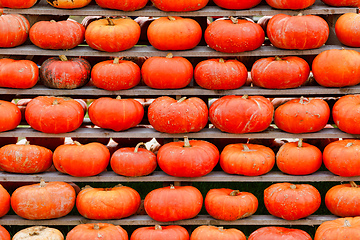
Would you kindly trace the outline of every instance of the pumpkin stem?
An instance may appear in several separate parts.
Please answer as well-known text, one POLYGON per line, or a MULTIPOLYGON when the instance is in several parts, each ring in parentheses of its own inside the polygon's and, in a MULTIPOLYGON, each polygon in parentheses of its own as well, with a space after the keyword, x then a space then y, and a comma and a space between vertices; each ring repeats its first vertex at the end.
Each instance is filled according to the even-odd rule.
POLYGON ((101 227, 97 224, 94 224, 93 229, 95 230, 99 230, 100 228, 101 227))
POLYGON ((175 21, 177 19, 175 17, 169 16, 168 15, 168 19, 171 21, 175 21))
POLYGON ((26 141, 24 145, 30 145, 30 141, 26 141))
POLYGON ((61 61, 68 61, 67 57, 64 55, 60 55, 59 57, 61 61))
POLYGON ((81 146, 83 144, 79 143, 81 142, 75 141, 74 142, 76 146, 81 146))
POLYGON ((54 20, 50 20, 51 23, 52 21, 52 23, 57 21, 54 20))
POLYGON ((243 149, 242 151, 246 151, 244 152, 250 151, 249 147, 247 146, 249 145, 243 144, 242 143, 243 149))
POLYGON ((111 18, 107 17, 106 19, 108 22, 109 27, 110 26, 114 26, 115 25, 111 18))
POLYGON ((300 104, 304 104, 304 97, 302 95, 299 102, 300 104))
POLYGON ((238 19, 232 16, 229 17, 233 24, 238 24, 238 19))
POLYGON ((45 187, 46 185, 46 184, 44 180, 45 179, 41 179, 40 183, 40 187, 45 187))
POLYGON ((289 186, 291 187, 289 188, 293 189, 297 189, 296 185, 293 184, 289 186))
POLYGON ((120 100, 121 98, 121 96, 117 96, 116 99, 120 100))
POLYGON ((119 64, 120 57, 119 59, 119 57, 116 57, 115 59, 114 57, 113 64, 119 64))
POLYGON ((185 136, 184 139, 184 143, 183 147, 186 148, 192 147, 187 136, 185 136))
POLYGON ((219 61, 221 63, 225 63, 224 59, 222 58, 220 58, 219 61))
POLYGON ((277 56, 275 56, 275 61, 283 61, 281 57, 277 56))
POLYGON ((224 228, 222 227, 218 227, 219 232, 220 231, 224 231, 224 228))
POLYGON ((302 148, 303 146, 303 139, 299 139, 298 144, 298 148, 302 148))
POLYGON ((118 184, 113 187, 125 187, 121 184, 118 184))
POLYGON ((175 186, 172 184, 170 184, 170 189, 175 189, 175 186))
POLYGON ((142 142, 141 142, 137 144, 135 148, 134 153, 137 153, 139 148, 141 145, 146 145, 142 142))
POLYGON ((303 13, 300 12, 297 16, 303 16, 303 13))
POLYGON ((241 192, 239 190, 235 190, 231 192, 230 195, 231 196, 236 196, 241 192))
POLYGON ((248 99, 249 96, 247 95, 243 95, 242 98, 244 99, 248 99))
POLYGON ((344 221, 344 227, 351 227, 351 226, 350 222, 346 219, 344 221))
POLYGON ((56 100, 58 99, 55 99, 52 104, 53 105, 58 105, 60 103, 56 100))
POLYGON ((162 227, 159 225, 155 225, 155 230, 162 230, 162 227))
POLYGON ((177 101, 179 103, 184 101, 184 99, 185 101, 187 97, 184 97, 180 99, 177 101))
POLYGON ((344 147, 350 147, 354 144, 351 142, 347 143, 348 144, 344 147))
POLYGON ((87 185, 82 188, 80 189, 83 190, 93 188, 89 185, 87 185))
POLYGON ((166 58, 173 58, 173 54, 172 53, 168 53, 166 56, 166 58))
POLYGON ((352 187, 358 188, 358 186, 354 181, 350 181, 351 188, 352 187))

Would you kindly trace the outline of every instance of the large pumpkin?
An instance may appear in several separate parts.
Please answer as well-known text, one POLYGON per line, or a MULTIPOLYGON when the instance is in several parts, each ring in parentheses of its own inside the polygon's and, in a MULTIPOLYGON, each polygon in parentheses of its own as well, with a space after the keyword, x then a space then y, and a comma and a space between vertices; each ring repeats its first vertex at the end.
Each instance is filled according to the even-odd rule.
POLYGON ((194 230, 191 235, 190 240, 246 240, 246 236, 239 230, 234 228, 226 229, 222 227, 210 226, 200 226, 195 229, 194 230))
POLYGON ((220 52, 231 53, 237 53, 247 51, 251 51, 256 49, 260 47, 263 43, 265 39, 265 34, 262 28, 257 24, 253 22, 243 19, 238 19, 231 17, 231 20, 218 20, 211 23, 207 28, 204 35, 205 40, 209 47, 215 50, 220 52))
POLYGON ((159 148, 157 155, 157 161, 160 168, 166 173, 172 176, 181 177, 200 177, 205 175, 211 172, 218 162, 219 158, 219 152, 216 146, 211 143, 201 140, 190 140, 190 142, 186 136, 183 142, 171 142, 164 145, 159 148))
POLYGON ((265 206, 269 213, 277 217, 282 218, 286 220, 297 220, 308 216, 314 213, 320 207, 321 201, 321 196, 318 190, 314 187, 308 184, 277 183, 270 186, 264 190, 264 202, 265 206))
POLYGON ((151 1, 155 7, 163 11, 170 11, 181 12, 194 11, 198 10, 206 6, 209 1, 210 0, 181 0, 177 1, 169 0, 151 0, 151 1))
POLYGON ((213 0, 214 3, 218 6, 222 8, 229 9, 237 10, 248 9, 256 6, 261 3, 262 0, 249 0, 245 1, 233 0, 213 0))
POLYGON ((197 188, 190 186, 170 186, 156 189, 147 194, 144 201, 144 205, 146 213, 152 218, 156 221, 164 222, 175 221, 193 218, 199 213, 202 207, 203 202, 203 198, 201 192, 197 188))
POLYGON ((321 99, 317 99, 315 98, 309 99, 301 97, 300 99, 294 99, 289 101, 278 107, 275 111, 274 118, 274 122, 278 128, 284 131, 292 133, 303 133, 316 132, 321 130, 325 127, 329 120, 330 114, 330 110, 329 106, 325 100, 321 99))
POLYGON ((86 29, 85 34, 85 39, 88 45, 92 48, 100 51, 111 52, 117 52, 126 50, 132 48, 138 41, 140 37, 141 30, 139 24, 134 21, 134 20, 126 18, 115 19, 105 18, 107 19, 102 19, 91 22, 86 29))
POLYGON ((119 219, 123 218, 128 217, 136 213, 136 212, 140 206, 141 200, 139 193, 135 190, 129 187, 118 185, 112 188, 93 188, 89 186, 81 190, 76 199, 76 205, 77 209, 81 215, 89 219, 103 220, 108 219, 119 219))
POLYGON ((327 87, 341 87, 352 86, 356 85, 360 83, 360 53, 356 51, 352 50, 342 49, 343 50, 335 49, 330 49, 332 50, 327 50, 317 55, 313 61, 312 66, 312 71, 316 82, 322 86, 327 87))
POLYGON ((155 225, 157 226, 149 227, 145 227, 137 228, 132 234, 130 238, 130 240, 189 240, 189 234, 187 230, 183 227, 182 226, 174 225, 165 226, 155 225))
POLYGON ((248 239, 249 240, 278 240, 282 239, 287 240, 312 240, 311 236, 306 232, 303 230, 297 229, 293 229, 282 227, 262 227, 256 230, 257 231, 252 232, 248 239))
POLYGON ((225 147, 221 153, 220 158, 220 165, 224 172, 231 174, 235 174, 249 176, 257 176, 265 174, 269 172, 273 167, 275 163, 275 155, 274 151, 270 148, 262 145, 254 144, 243 144, 239 143, 237 144, 230 144, 225 147))
POLYGON ((98 5, 103 8, 113 9, 117 10, 126 11, 135 11, 141 9, 147 5, 148 0, 95 0, 98 5))
POLYGON ((51 150, 40 146, 34 145, 30 145, 28 141, 25 145, 10 144, 0 148, 0 166, 4 171, 16 173, 38 173, 43 172, 50 168, 52 164, 52 158, 53 154, 51 150))
POLYGON ((66 236, 66 240, 90 240, 94 239, 113 240, 128 240, 128 235, 126 231, 122 227, 107 223, 90 223, 88 224, 80 224, 76 226, 70 231, 68 233, 66 236))
POLYGON ((110 60, 104 61, 98 63, 92 68, 91 73, 91 78, 92 82, 96 87, 107 90, 111 91, 115 91, 129 89, 134 87, 140 83, 141 76, 140 71, 140 67, 132 61, 122 60, 115 58, 114 60, 110 60))
POLYGON ((114 99, 107 97, 103 97, 95 100, 90 106, 88 112, 91 122, 98 126, 102 128, 109 129, 116 131, 122 131, 134 127, 140 123, 143 118, 144 114, 144 109, 142 105, 137 101, 133 99, 122 99, 118 97, 114 99))
POLYGON ((43 49, 51 49, 55 50, 62 49, 71 49, 77 46, 84 41, 85 33, 85 28, 81 24, 77 22, 72 20, 58 21, 50 20, 52 21, 40 21, 35 23, 30 29, 29 33, 29 37, 32 43, 37 46, 43 49))
POLYGON ((81 8, 87 6, 93 0, 46 0, 50 5, 56 8, 65 9, 72 9, 81 8))
POLYGON ((73 131, 80 127, 83 121, 84 116, 84 112, 83 108, 80 103, 74 100, 69 98, 53 97, 43 96, 39 96, 30 101, 27 106, 25 112, 25 118, 29 125, 36 130, 47 133, 64 133, 73 131))
POLYGON ((323 2, 328 5, 338 7, 360 7, 360 1, 358 0, 320 0, 323 2))
POLYGON ((360 95, 347 95, 342 97, 336 101, 332 109, 332 114, 334 122, 340 130, 350 134, 360 134, 360 95))
POLYGON ((268 37, 273 45, 278 48, 285 49, 296 49, 300 50, 313 49, 318 48, 324 45, 328 38, 329 34, 329 27, 326 21, 319 16, 311 15, 304 15, 292 16, 284 14, 277 14, 270 19, 268 23, 267 29, 267 33, 268 37))
POLYGON ((2 132, 14 129, 20 124, 21 120, 21 113, 19 108, 13 103, 2 100, 0 100, 0 132, 2 132))
POLYGON ((265 88, 274 89, 281 89, 294 88, 299 87, 306 82, 309 76, 310 72, 310 68, 308 63, 303 59, 295 56, 281 57, 276 56, 276 57, 261 58, 254 63, 251 70, 251 75, 252 83, 257 86, 265 88))
POLYGON ((42 180, 40 184, 36 184, 28 185, 21 187, 17 188, 13 193, 11 197, 11 206, 15 213, 21 217, 26 219, 35 220, 50 219, 59 218, 64 216, 68 214, 73 208, 75 204, 75 200, 76 196, 74 188, 70 184, 63 182, 52 182, 46 183, 42 180))
POLYGON ((72 176, 81 177, 87 177, 96 175, 104 171, 107 167, 109 163, 110 157, 110 153, 106 146, 102 144, 95 142, 83 145, 77 142, 74 144, 68 144, 62 145, 56 148, 54 152, 53 158, 53 162, 56 169, 62 173, 66 173, 72 176))
POLYGON ((239 219, 248 217, 254 214, 258 207, 258 200, 252 193, 244 192, 240 192, 239 190, 235 190, 224 188, 219 189, 210 189, 206 195, 204 203, 207 213, 216 219, 227 221, 234 221, 239 219))
POLYGON ((198 85, 204 88, 212 90, 226 90, 235 89, 239 88, 244 85, 247 79, 248 75, 247 70, 244 64, 236 60, 225 60, 221 58, 219 59, 211 59, 202 61, 196 65, 194 72, 194 79, 198 85))
POLYGON ((261 96, 249 96, 245 95, 243 96, 227 95, 229 96, 224 96, 214 102, 209 109, 209 117, 214 126, 223 132, 236 133, 241 134, 239 133, 260 132, 266 130, 270 125, 273 118, 274 108, 270 101, 266 98, 261 96))
POLYGON ((3 14, 2 16, 2 11, 0 11, 0 47, 8 48, 10 47, 14 47, 18 46, 22 44, 27 40, 30 27, 30 24, 28 20, 23 16, 19 14, 3 14))
POLYGON ((285 9, 296 10, 308 8, 314 4, 316 0, 304 0, 300 1, 296 0, 266 0, 267 4, 274 8, 279 9, 285 9))
POLYGON ((340 16, 336 22, 335 27, 336 36, 341 43, 347 46, 354 47, 360 47, 360 21, 359 14, 355 13, 346 13, 341 16, 340 16))
POLYGON ((21 0, 0 0, 0 7, 5 7, 15 9, 21 9, 30 8, 36 4, 37 0, 25 0, 27 1, 21 0))
POLYGON ((143 65, 141 69, 141 73, 144 83, 148 86, 152 88, 159 89, 177 89, 186 87, 191 81, 193 77, 193 67, 189 60, 185 58, 181 57, 175 57, 170 53, 165 57, 152 57, 146 60, 143 65))
POLYGON ((352 218, 351 217, 347 218, 340 218, 330 221, 326 221, 321 224, 317 229, 315 233, 314 240, 325 240, 323 239, 330 240, 353 240, 360 239, 360 217, 356 217, 352 218))
POLYGON ((156 130, 160 132, 171 133, 180 133, 197 132, 203 129, 206 125, 208 121, 208 110, 207 106, 204 101, 199 98, 195 97, 188 98, 184 97, 177 101, 172 98, 167 96, 163 96, 156 99, 151 103, 148 109, 148 119, 150 123, 156 130))
POLYGON ((16 233, 13 237, 12 240, 25 240, 23 239, 30 240, 50 239, 52 240, 64 240, 64 236, 63 235, 58 229, 54 228, 47 227, 41 226, 32 226, 34 227, 29 227, 21 230, 17 232, 16 233))
POLYGON ((90 63, 86 60, 81 58, 72 58, 68 59, 65 55, 61 55, 58 57, 53 57, 48 59, 44 61, 40 68, 40 76, 42 83, 46 86, 51 88, 62 89, 72 89, 81 87, 85 85, 90 79, 90 75, 91 67, 90 63))
POLYGON ((15 60, 7 58, 2 58, 4 59, 0 59, 0 87, 11 88, 17 88, 21 89, 32 88, 37 83, 39 75, 39 69, 37 65, 33 61, 27 60, 15 60), (8 80, 11 79, 11 81, 8 80))
MULTIPOLYGON (((0 184, 0 217, 2 217, 8 213, 10 209, 11 199, 10 200, 10 195, 6 189, 0 184)), ((0 237, 2 233, 3 232, 1 227, 2 227, 0 224, 0 237)))

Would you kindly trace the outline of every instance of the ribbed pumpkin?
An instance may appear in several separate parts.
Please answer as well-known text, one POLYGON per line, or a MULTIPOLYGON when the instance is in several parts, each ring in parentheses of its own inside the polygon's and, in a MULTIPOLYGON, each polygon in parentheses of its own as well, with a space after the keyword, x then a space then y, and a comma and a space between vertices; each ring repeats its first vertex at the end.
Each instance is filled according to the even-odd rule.
POLYGON ((201 192, 196 188, 192 186, 170 186, 156 189, 147 194, 144 201, 144 205, 146 213, 153 219, 156 221, 164 222, 175 221, 193 218, 199 213, 202 207, 203 202, 203 198, 201 192))
POLYGON ((226 229, 222 227, 210 226, 199 226, 193 231, 191 235, 190 240, 246 240, 246 236, 239 230, 234 228, 226 229))
POLYGON ((37 46, 43 49, 51 49, 55 50, 64 49, 71 49, 77 46, 84 41, 85 33, 85 28, 81 24, 77 22, 72 20, 58 21, 50 20, 52 21, 40 21, 35 23, 30 29, 29 33, 29 37, 32 43, 37 46))
POLYGON ((34 5, 36 4, 37 0, 25 0, 27 1, 21 0, 0 0, 0 7, 5 7, 15 9, 21 9, 30 8, 34 5))
POLYGON ((75 141, 75 144, 68 144, 62 145, 56 148, 53 155, 53 160, 55 168, 62 173, 66 173, 72 176, 81 177, 85 177, 97 175, 105 170, 109 163, 110 157, 110 153, 106 146, 102 144, 95 142, 83 145, 75 141))
POLYGON ((190 142, 186 136, 183 142, 171 142, 164 145, 158 150, 157 157, 157 161, 160 168, 166 173, 172 176, 181 177, 200 177, 205 175, 211 172, 218 162, 219 158, 219 152, 216 146, 211 143, 201 140, 190 140, 190 142))
POLYGON ((101 220, 114 219, 119 219, 123 218, 128 217, 136 213, 141 203, 141 199, 139 193, 135 190, 129 187, 123 186, 120 184, 112 188, 93 188, 89 186, 82 189, 79 193, 76 199, 76 207, 80 214, 86 218, 91 219, 101 220))
POLYGON ((360 95, 347 95, 342 97, 336 101, 332 109, 332 114, 334 122, 339 129, 347 133, 354 134, 360 134, 360 117, 359 113, 360 109, 360 95))
POLYGON ((92 82, 96 87, 107 90, 111 91, 115 91, 129 89, 134 87, 140 83, 141 76, 140 71, 140 67, 132 61, 122 60, 115 58, 114 60, 110 60, 104 61, 98 63, 92 68, 91 73, 91 78, 92 82))
POLYGON ((0 87, 13 88, 17 88, 21 89, 32 88, 37 83, 39 76, 39 69, 37 65, 33 61, 27 60, 15 60, 7 58, 2 58, 4 59, 0 59, 0 87), (8 80, 11 79, 11 81, 8 80))
POLYGON ((109 129, 116 131, 122 131, 134 127, 140 123, 143 118, 144 113, 144 109, 142 105, 137 101, 133 99, 122 99, 118 97, 114 99, 107 97, 103 97, 95 100, 89 107, 88 112, 90 119, 94 124, 102 128, 109 129))
POLYGON ((65 55, 61 55, 58 57, 53 57, 48 59, 44 61, 40 68, 40 76, 42 83, 46 86, 51 88, 62 89, 72 89, 81 87, 85 85, 90 79, 90 75, 91 67, 90 63, 86 60, 81 58, 72 58, 68 59, 65 55))
POLYGON ((126 18, 115 19, 105 18, 107 19, 102 19, 91 22, 86 29, 85 34, 85 39, 88 45, 92 48, 100 51, 111 52, 117 52, 126 50, 132 48, 138 41, 140 37, 141 30, 139 24, 134 21, 134 20, 126 18))
POLYGON ((303 230, 297 229, 293 229, 282 227, 261 227, 255 231, 249 236, 248 240, 278 240, 282 239, 291 240, 312 240, 311 236, 306 232, 303 230))
POLYGON ((107 223, 91 223, 87 224, 80 224, 76 226, 70 231, 68 233, 66 236, 66 240, 82 240, 99 239, 99 236, 101 236, 101 239, 122 240, 128 240, 128 235, 126 231, 122 227, 107 223))
POLYGON ((150 123, 156 130, 160 132, 173 133, 180 133, 197 132, 203 129, 206 125, 208 121, 208 110, 207 106, 204 101, 199 98, 195 97, 188 98, 184 97, 177 101, 170 97, 164 96, 156 99, 151 103, 148 109, 148 119, 150 123))
POLYGON ((258 200, 252 193, 244 192, 240 192, 239 190, 235 190, 224 188, 219 189, 210 189, 206 195, 204 203, 206 210, 213 218, 226 221, 234 221, 239 219, 248 217, 254 214, 258 207, 258 200))
POLYGON ((63 182, 53 182, 45 183, 42 179, 41 183, 29 185, 17 188, 13 193, 11 197, 11 206, 15 213, 21 217, 26 219, 35 220, 50 219, 59 218, 64 216, 68 214, 73 208, 75 204, 75 199, 76 197, 74 188, 70 184, 63 182))
POLYGON ((47 133, 64 133, 73 131, 80 127, 83 121, 84 116, 84 112, 83 108, 80 103, 74 100, 69 98, 53 97, 43 96, 39 96, 30 101, 27 106, 25 112, 25 116, 26 120, 30 126, 36 130, 47 133))
POLYGON ((270 101, 266 98, 261 96, 249 96, 245 95, 243 96, 227 95, 229 96, 224 96, 215 101, 211 106, 209 110, 209 116, 210 120, 214 125, 215 127, 224 132, 237 133, 260 132, 266 130, 270 125, 273 118, 274 108, 270 101))
POLYGON ((46 0, 50 5, 56 8, 65 9, 72 9, 81 8, 86 6, 93 0, 46 0))
POLYGON ((298 10, 307 8, 311 6, 315 3, 316 0, 304 0, 300 1, 296 0, 266 0, 267 4, 274 8, 279 9, 283 9, 298 10))
POLYGON ((264 58, 257 60, 253 65, 251 71, 251 75, 252 83, 257 86, 265 88, 274 89, 281 89, 294 88, 299 87, 306 82, 308 78, 310 73, 310 69, 309 65, 306 61, 301 58, 295 56, 281 57, 275 56, 277 57, 272 57, 264 58))
MULTIPOLYGON (((3 240, 11 240, 11 238, 10 234, 4 227, 0 225, 0 238, 3 240)), ((13 238, 13 240, 18 240, 14 238, 13 238)))
POLYGON ((360 21, 359 14, 355 13, 346 13, 341 16, 340 16, 336 22, 335 27, 336 36, 341 43, 347 46, 354 47, 360 47, 360 21))
POLYGON ((240 144, 230 144, 225 147, 221 153, 220 158, 220 165, 224 172, 231 174, 235 174, 249 176, 257 176, 265 174, 269 172, 273 167, 275 163, 275 154, 271 148, 256 144, 240 144))
POLYGON ((2 100, 0 100, 0 132, 2 132, 14 129, 20 124, 21 120, 21 113, 19 108, 13 103, 2 100))
POLYGON ((311 15, 304 15, 292 16, 284 14, 277 14, 270 19, 267 28, 267 33, 268 37, 273 45, 278 48, 285 49, 296 49, 300 50, 313 49, 318 48, 324 45, 328 38, 329 34, 329 27, 326 21, 319 16, 311 15))
POLYGON ((233 0, 213 0, 214 3, 218 6, 222 8, 229 9, 237 10, 248 9, 257 6, 259 3, 260 5, 261 0, 249 0, 245 1, 233 0))
MULTIPOLYGON (((8 213, 10 209, 10 195, 6 189, 0 184, 0 217, 2 217, 8 213)), ((0 237, 3 235, 1 235, 3 231, 1 224, 0 227, 0 237)))
POLYGON ((330 221, 326 221, 321 224, 317 229, 315 233, 314 240, 355 240, 360 238, 360 217, 356 217, 352 218, 350 217, 348 218, 340 218, 330 221))
POLYGON ((189 240, 189 233, 184 227, 176 225, 163 226, 157 225, 153 227, 145 227, 137 228, 132 234, 130 238, 130 240, 189 240))
POLYGON ((320 0, 323 2, 328 5, 338 7, 360 7, 360 1, 358 0, 320 0))
POLYGON ((247 70, 244 64, 236 60, 225 60, 221 58, 219 59, 211 59, 202 61, 196 65, 194 72, 194 78, 197 84, 203 88, 213 90, 226 90, 235 89, 239 88, 244 85, 247 79, 248 75, 247 70))
POLYGON ((41 226, 32 226, 34 227, 29 227, 21 230, 16 233, 13 237, 12 240, 38 240, 43 239, 60 240, 64 240, 64 236, 63 235, 58 229, 41 226))
POLYGON ((0 11, 0 47, 8 48, 10 47, 14 47, 18 46, 22 44, 27 40, 30 27, 30 24, 28 20, 23 16, 19 14, 2 14, 2 11, 0 11))
POLYGON ((148 0, 95 0, 98 5, 103 8, 113 9, 117 10, 126 11, 135 11, 141 9, 147 5, 148 0))
POLYGON ((194 20, 189 18, 175 17, 170 16, 168 17, 161 17, 153 21, 149 26, 147 32, 147 36, 150 43, 153 47, 159 50, 186 50, 191 49, 198 45, 202 37, 202 30, 199 24, 194 20))
POLYGON ((238 19, 231 17, 231 20, 218 20, 211 23, 207 28, 204 35, 205 40, 209 47, 215 50, 220 52, 231 53, 237 53, 247 51, 251 51, 256 49, 260 47, 263 43, 265 39, 265 34, 262 28, 257 24, 253 22, 243 19, 238 19))
POLYGON ((151 1, 155 7, 163 11, 170 11, 181 12, 194 11, 198 10, 206 6, 209 1, 210 0, 181 0, 177 1, 169 0, 151 0, 151 1))

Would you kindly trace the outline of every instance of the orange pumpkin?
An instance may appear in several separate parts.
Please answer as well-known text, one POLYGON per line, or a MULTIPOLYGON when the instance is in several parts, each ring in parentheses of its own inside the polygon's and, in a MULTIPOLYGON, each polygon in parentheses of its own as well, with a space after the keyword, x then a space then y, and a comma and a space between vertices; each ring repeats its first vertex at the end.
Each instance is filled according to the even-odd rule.
POLYGON ((339 218, 331 221, 327 221, 321 224, 317 229, 314 238, 314 240, 325 240, 323 239, 330 240, 355 240, 360 239, 360 217, 356 217, 352 218, 351 217, 347 218, 339 218))
POLYGON ((82 224, 75 226, 71 231, 70 230, 66 236, 66 240, 86 240, 99 239, 124 240, 128 240, 128 235, 127 233, 122 227, 107 223, 92 223, 90 224, 82 224))
POLYGON ((354 47, 360 47, 360 21, 359 14, 355 13, 345 13, 337 19, 335 26, 335 29, 336 35, 339 41, 343 44, 347 46, 354 47))
POLYGON ((14 129, 20 124, 21 120, 21 113, 19 108, 13 103, 2 100, 0 100, 0 132, 2 132, 14 129))
POLYGON ((334 122, 339 129, 344 132, 351 134, 360 134, 360 118, 359 114, 360 108, 360 95, 346 95, 337 100, 334 105, 332 109, 332 114, 334 122))
POLYGON ((222 227, 208 226, 199 226, 193 231, 191 235, 190 240, 246 240, 246 236, 239 230, 234 228, 226 229, 222 227))
POLYGON ((23 16, 19 14, 2 14, 2 12, 0 9, 0 47, 8 48, 10 47, 14 47, 18 46, 22 44, 27 40, 30 27, 30 24, 28 20, 23 16))
POLYGON ((93 0, 46 0, 50 5, 56 8, 65 9, 72 9, 81 8, 86 6, 93 0))
POLYGON ((173 239, 180 240, 189 240, 189 234, 187 230, 183 227, 182 226, 174 225, 165 226, 155 225, 157 226, 149 227, 142 227, 135 230, 132 234, 130 240, 169 240, 173 239))
MULTIPOLYGON (((6 189, 0 184, 0 217, 4 216, 5 215, 9 212, 10 208, 10 204, 11 198, 10 200, 10 195, 6 189)), ((1 235, 2 230, 0 227, 0 237, 1 235)))

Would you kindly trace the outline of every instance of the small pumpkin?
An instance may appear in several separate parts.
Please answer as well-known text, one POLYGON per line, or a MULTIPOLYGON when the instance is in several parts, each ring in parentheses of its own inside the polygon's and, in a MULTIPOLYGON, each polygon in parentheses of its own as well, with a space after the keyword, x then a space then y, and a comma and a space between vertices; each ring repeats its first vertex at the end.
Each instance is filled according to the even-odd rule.
POLYGON ((99 239, 99 236, 101 236, 101 239, 122 240, 128 240, 128 235, 126 231, 122 227, 107 223, 91 223, 87 224, 80 224, 76 226, 71 230, 70 230, 66 236, 66 240, 82 240, 99 239))
POLYGON ((39 69, 37 65, 33 61, 27 60, 15 60, 7 58, 2 58, 4 59, 0 59, 0 87, 11 88, 17 88, 22 89, 31 88, 36 85, 39 77, 39 69), (11 79, 11 81, 8 80, 11 79))
POLYGON ((13 236, 12 240, 25 240, 23 239, 30 240, 50 239, 53 240, 64 240, 64 236, 63 235, 58 229, 54 228, 47 227, 41 226, 33 226, 21 230, 19 231, 13 236))
POLYGON ((0 132, 2 132, 15 129, 20 123, 21 121, 21 113, 19 108, 13 103, 2 100, 0 100, 0 132))
POLYGON ((187 230, 183 227, 182 226, 174 225, 165 226, 155 225, 156 226, 149 227, 145 227, 137 228, 132 234, 130 238, 130 240, 189 240, 189 234, 187 230))
POLYGON ((360 47, 360 30, 359 32, 360 25, 360 21, 359 14, 355 13, 345 13, 338 18, 335 25, 335 29, 336 35, 339 41, 343 44, 347 46, 354 47, 360 47))
POLYGON ((312 240, 311 236, 306 232, 304 230, 298 229, 293 229, 282 227, 262 227, 251 233, 248 239, 249 240, 274 240, 278 239, 295 240, 312 240))
POLYGON ((89 5, 92 0, 46 0, 47 2, 47 3, 56 8, 65 9, 72 9, 81 8, 86 6, 89 5))
POLYGON ((339 129, 344 132, 351 134, 360 134, 360 124, 359 126, 360 120, 359 115, 358 113, 360 109, 359 102, 360 104, 360 95, 346 95, 339 98, 335 103, 332 109, 332 115, 334 122, 339 129))
POLYGON ((0 0, 0 7, 5 7, 15 9, 23 9, 30 8, 35 5, 38 1, 39 0, 29 0, 23 1, 25 0, 0 0))
POLYGON ((30 23, 29 22, 23 15, 17 14, 2 14, 2 11, 0 11, 0 47, 6 48, 15 47, 21 45, 27 40, 30 27, 30 23))
POLYGON ((261 3, 261 0, 250 0, 246 1, 230 0, 213 0, 214 3, 218 6, 222 8, 228 9, 237 10, 249 9, 254 7, 261 3))
POLYGON ((222 228, 224 227, 206 226, 200 226, 195 229, 194 230, 191 235, 190 240, 246 240, 246 236, 239 230, 234 228, 226 229, 222 228))
POLYGON ((151 1, 155 7, 163 11, 168 11, 183 12, 194 11, 199 10, 206 6, 209 1, 210 0, 190 0, 192 1, 186 0, 179 1, 167 0, 151 0, 151 1))
POLYGON ((148 0, 103 0, 95 0, 95 1, 100 7, 105 8, 118 10, 125 11, 135 11, 144 8, 148 2, 148 0))
POLYGON ((278 9, 283 9, 298 10, 307 8, 311 6, 315 3, 316 0, 305 0, 301 1, 293 0, 266 0, 266 3, 272 7, 278 9))

